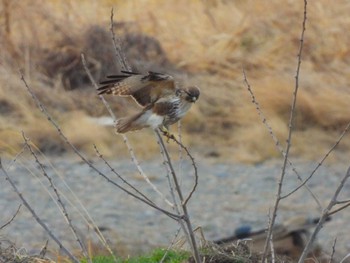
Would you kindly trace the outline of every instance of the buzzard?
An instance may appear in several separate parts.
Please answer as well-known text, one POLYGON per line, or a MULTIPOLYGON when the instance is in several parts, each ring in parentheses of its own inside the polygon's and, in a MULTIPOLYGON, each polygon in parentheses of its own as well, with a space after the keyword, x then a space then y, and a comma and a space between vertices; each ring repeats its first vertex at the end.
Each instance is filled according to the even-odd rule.
POLYGON ((160 128, 163 132, 168 134, 168 127, 181 119, 187 112, 190 108, 192 104, 198 100, 201 91, 196 87, 190 87, 186 89, 177 87, 172 76, 160 73, 150 72, 143 74, 126 71, 121 71, 121 75, 113 75, 107 76, 108 80, 100 82, 101 85, 98 89, 98 94, 111 94, 119 96, 130 96, 136 101, 138 105, 142 107, 142 110, 135 114, 124 118, 118 119, 116 125, 116 129, 118 133, 125 133, 131 131, 139 130, 148 127, 155 129, 160 128))

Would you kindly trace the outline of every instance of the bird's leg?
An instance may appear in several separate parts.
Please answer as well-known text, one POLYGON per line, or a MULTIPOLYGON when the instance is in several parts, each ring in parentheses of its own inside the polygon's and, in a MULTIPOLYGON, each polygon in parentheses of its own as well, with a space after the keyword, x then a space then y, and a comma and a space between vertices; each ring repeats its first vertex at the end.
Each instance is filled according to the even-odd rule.
POLYGON ((167 141, 168 143, 170 139, 175 139, 175 136, 169 132, 170 131, 166 128, 168 127, 162 126, 159 128, 160 130, 163 134, 163 135, 167 137, 167 141))

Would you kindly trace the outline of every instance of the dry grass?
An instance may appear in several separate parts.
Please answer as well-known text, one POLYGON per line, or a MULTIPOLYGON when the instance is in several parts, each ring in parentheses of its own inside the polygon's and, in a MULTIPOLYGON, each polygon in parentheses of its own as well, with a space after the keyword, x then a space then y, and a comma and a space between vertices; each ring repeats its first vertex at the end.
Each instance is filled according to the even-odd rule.
MULTIPOLYGON (((45 119, 37 110, 19 80, 16 68, 21 67, 38 95, 61 125, 68 136, 79 148, 93 154, 92 143, 97 143, 107 155, 124 154, 120 149, 122 142, 109 128, 97 127, 88 121, 87 115, 99 116, 107 113, 84 78, 80 63, 77 58, 82 51, 86 53, 96 77, 100 78, 109 71, 114 71, 114 57, 107 46, 110 8, 114 5, 116 12, 116 21, 125 23, 117 27, 121 33, 142 33, 159 41, 166 56, 159 60, 151 59, 149 53, 141 59, 143 64, 149 58, 160 68, 166 64, 166 71, 175 72, 183 83, 194 83, 202 88, 201 99, 184 119, 185 141, 207 155, 221 156, 225 159, 249 162, 259 162, 278 155, 267 132, 259 120, 254 106, 242 82, 242 64, 245 68, 256 96, 278 137, 283 142, 286 136, 299 40, 302 12, 301 2, 289 1, 219 1, 162 1, 158 0, 138 1, 49 1, 42 3, 27 1, 10 1, 9 20, 4 15, 0 15, 0 125, 0 151, 7 152, 11 149, 17 149, 21 142, 19 130, 29 131, 31 138, 45 150, 62 152, 65 148, 45 119), (71 79, 68 90, 80 86, 85 88, 67 92, 67 78, 71 79)), ((331 146, 336 137, 350 119, 350 91, 347 85, 350 81, 349 67, 350 59, 350 35, 345 33, 350 24, 350 4, 344 0, 331 4, 326 0, 309 2, 308 22, 305 41, 305 53, 302 65, 300 95, 298 104, 293 155, 306 158, 316 159, 331 146)), ((151 132, 145 131, 130 135, 140 153, 149 156, 157 151, 151 132), (143 143, 143 136, 147 136, 147 143, 143 143)), ((123 100, 110 99, 119 114, 126 114, 123 100)), ((341 146, 341 151, 350 150, 350 139, 346 137, 341 146)), ((137 53, 133 58, 133 65, 137 64, 137 53)), ((6 11, 1 5, 0 13, 5 15, 6 11)))

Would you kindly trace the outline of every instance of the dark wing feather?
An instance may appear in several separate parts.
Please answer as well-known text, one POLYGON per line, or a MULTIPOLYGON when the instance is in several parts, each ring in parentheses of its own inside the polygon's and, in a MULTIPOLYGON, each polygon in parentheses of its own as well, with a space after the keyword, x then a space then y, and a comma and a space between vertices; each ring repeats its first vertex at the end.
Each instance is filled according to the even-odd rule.
POLYGON ((121 71, 121 72, 126 74, 121 75, 109 75, 105 77, 109 80, 107 80, 101 81, 100 84, 101 86, 97 89, 99 95, 104 94, 104 93, 109 94, 113 93, 113 88, 115 85, 116 84, 131 76, 136 75, 141 75, 138 73, 125 71, 121 71))
POLYGON ((172 111, 174 111, 176 107, 176 104, 170 101, 161 101, 163 102, 158 102, 154 104, 153 108, 153 112, 160 116, 171 115, 172 111))
POLYGON ((150 85, 142 88, 133 93, 132 96, 136 101, 139 105, 144 106, 151 104, 155 99, 152 99, 150 93, 151 95, 152 86, 150 85))
POLYGON ((121 71, 121 73, 126 73, 123 75, 107 75, 106 78, 115 79, 123 79, 130 76, 135 75, 140 75, 140 73, 127 71, 121 71))
POLYGON ((155 102, 161 97, 167 96, 175 93, 175 84, 173 79, 171 76, 159 73, 154 72, 150 72, 145 75, 133 72, 123 71, 121 72, 125 74, 117 75, 113 75, 107 76, 108 80, 100 82, 101 85, 98 89, 98 94, 111 94, 121 96, 132 96, 138 104, 144 107, 155 102))

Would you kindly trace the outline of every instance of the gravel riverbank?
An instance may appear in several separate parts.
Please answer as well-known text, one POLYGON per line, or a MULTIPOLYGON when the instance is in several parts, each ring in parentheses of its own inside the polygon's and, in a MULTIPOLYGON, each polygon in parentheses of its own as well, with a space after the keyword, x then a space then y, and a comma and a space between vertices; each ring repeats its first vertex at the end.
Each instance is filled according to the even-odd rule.
MULTIPOLYGON (((255 229, 263 229, 267 223, 267 212, 273 203, 277 181, 281 168, 281 161, 274 160, 257 165, 214 163, 207 159, 197 158, 199 180, 198 188, 188 204, 194 226, 201 226, 207 239, 213 240, 233 234, 235 228, 243 224, 250 224, 255 229)), ((175 222, 159 212, 139 202, 115 187, 82 162, 66 157, 53 160, 54 169, 45 162, 47 172, 52 178, 58 190, 76 206, 81 202, 111 243, 125 247, 130 251, 144 251, 154 246, 165 246, 170 243, 178 227, 175 222), (79 202, 73 198, 75 194, 79 202), (66 184, 72 191, 68 191, 66 184), (65 183, 58 176, 64 179, 65 183)), ((41 184, 48 185, 46 178, 42 176, 36 164, 31 161, 17 162, 9 167, 10 161, 3 160, 4 166, 24 196, 43 220, 66 246, 77 248, 74 238, 57 207, 41 184)), ((19 214, 10 225, 0 231, 1 239, 8 239, 30 251, 38 251, 49 237, 35 221, 26 208, 22 207, 19 214)), ((337 237, 337 253, 344 257, 350 250, 350 209, 346 209, 333 217, 332 221, 326 224, 317 241, 324 247, 326 252, 331 253, 334 238, 337 237)), ((309 186, 322 204, 326 205, 347 169, 345 163, 321 167, 310 182, 309 186)), ((319 216, 317 205, 308 192, 303 188, 287 199, 282 201, 276 221, 281 222, 293 216, 319 216)), ((145 182, 129 160, 119 161, 110 161, 115 169, 129 181, 162 206, 168 208, 167 204, 145 182)), ((18 198, 2 174, 0 178, 1 189, 0 193, 1 225, 13 215, 20 203, 18 198)), ((170 200, 166 171, 161 161, 153 161, 140 163, 156 187, 162 190, 170 200)), ((65 200, 69 213, 81 236, 87 239, 94 239, 94 235, 80 215, 82 209, 76 210, 65 200)), ((182 162, 181 181, 185 194, 193 183, 193 169, 189 161, 182 162)), ((295 165, 300 175, 305 179, 317 164, 298 161, 295 165)), ((285 193, 299 184, 294 173, 289 169, 286 176, 285 193)), ((118 181, 117 176, 112 173, 101 160, 94 160, 94 165, 112 179, 118 181)), ((341 195, 341 199, 350 199, 350 183, 347 183, 341 195)), ((51 248, 56 249, 54 242, 50 241, 51 248)), ((180 167, 176 162, 175 167, 180 167)))

